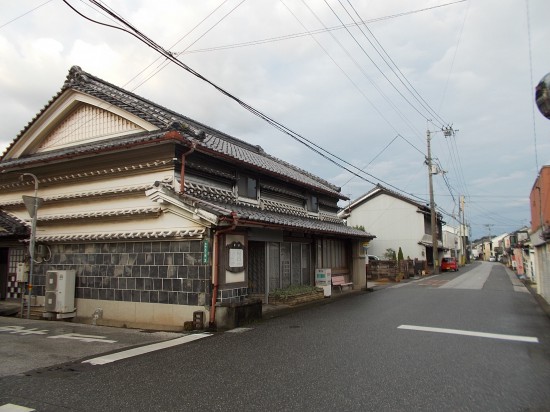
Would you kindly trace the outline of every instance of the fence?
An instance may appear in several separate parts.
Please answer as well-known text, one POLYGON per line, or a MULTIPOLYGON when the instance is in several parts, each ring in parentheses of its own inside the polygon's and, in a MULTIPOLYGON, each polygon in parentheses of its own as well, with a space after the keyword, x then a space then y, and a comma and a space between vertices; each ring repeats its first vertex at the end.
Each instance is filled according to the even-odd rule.
POLYGON ((371 279, 374 280, 384 278, 388 278, 395 280, 398 276, 405 279, 416 276, 422 275, 427 273, 427 263, 425 260, 411 259, 400 260, 402 261, 390 260, 381 260, 371 261, 366 265, 367 275, 367 279, 371 279))

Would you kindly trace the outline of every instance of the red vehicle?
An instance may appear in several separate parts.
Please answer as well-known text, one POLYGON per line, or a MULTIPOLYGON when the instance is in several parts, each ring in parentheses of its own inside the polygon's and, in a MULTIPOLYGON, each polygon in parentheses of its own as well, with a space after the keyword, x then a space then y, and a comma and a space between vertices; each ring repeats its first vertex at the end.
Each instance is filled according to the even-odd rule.
POLYGON ((454 271, 458 271, 458 264, 455 257, 444 257, 442 260, 441 266, 441 270, 442 272, 451 270, 454 271))

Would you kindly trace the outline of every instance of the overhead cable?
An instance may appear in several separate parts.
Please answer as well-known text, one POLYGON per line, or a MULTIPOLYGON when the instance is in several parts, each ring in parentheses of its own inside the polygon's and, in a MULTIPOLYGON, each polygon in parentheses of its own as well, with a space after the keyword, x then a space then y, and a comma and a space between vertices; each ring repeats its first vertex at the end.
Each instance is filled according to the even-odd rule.
POLYGON ((97 7, 106 12, 123 24, 126 28, 122 28, 91 19, 80 12, 70 5, 67 0, 63 0, 70 8, 82 17, 94 23, 126 32, 139 40, 171 61, 181 68, 210 85, 222 94, 236 102, 248 111, 265 121, 273 127, 297 141, 330 162, 369 183, 376 185, 375 183, 359 173, 362 173, 373 178, 398 191, 403 192, 402 190, 368 173, 362 171, 357 167, 353 165, 283 125, 240 99, 205 77, 178 59, 175 54, 163 48, 133 26, 122 17, 104 6, 96 0, 88 0, 97 7))

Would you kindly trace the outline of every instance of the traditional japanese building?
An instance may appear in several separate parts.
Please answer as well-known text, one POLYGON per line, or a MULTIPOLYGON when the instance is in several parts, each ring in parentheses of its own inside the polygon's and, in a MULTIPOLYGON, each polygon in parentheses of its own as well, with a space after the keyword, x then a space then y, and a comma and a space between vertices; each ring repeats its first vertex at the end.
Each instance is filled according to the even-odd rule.
POLYGON ((330 268, 334 274, 344 274, 358 289, 365 286, 365 269, 361 243, 374 237, 368 233, 345 225, 337 215, 339 200, 345 199, 339 188, 312 174, 265 153, 262 149, 200 123, 102 80, 74 66, 70 71, 62 88, 13 140, 0 159, 0 280, 4 286, 2 298, 19 298, 25 284, 15 282, 17 263, 29 260, 30 217, 21 196, 33 196, 34 190, 41 201, 36 216, 33 291, 39 305, 45 302, 47 272, 52 271, 75 271, 76 320, 90 321, 94 315, 104 324, 134 327, 179 328, 201 310, 212 325, 217 322, 216 308, 242 304, 252 298, 268 300, 270 291, 296 284, 313 285, 315 268, 330 268))

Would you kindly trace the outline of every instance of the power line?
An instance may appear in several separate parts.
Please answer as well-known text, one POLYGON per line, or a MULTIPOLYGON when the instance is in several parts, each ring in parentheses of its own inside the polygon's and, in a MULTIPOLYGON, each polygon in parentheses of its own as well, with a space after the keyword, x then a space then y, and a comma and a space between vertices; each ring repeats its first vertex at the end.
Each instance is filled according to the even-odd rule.
MULTIPOLYGON (((399 95, 408 103, 410 107, 420 115, 424 119, 428 120, 430 116, 427 116, 420 111, 396 86, 388 77, 384 72, 369 54, 357 39, 346 26, 345 29, 361 50, 363 53, 371 62, 379 72, 399 95)), ((335 11, 326 0, 324 0, 325 4, 327 5, 334 15, 340 22, 344 27, 344 23, 335 11)))
POLYGON ((1 25, 0 28, 1 29, 10 24, 21 18, 30 13, 53 1, 54 0, 49 0, 45 2, 22 14, 16 17, 1 25))
POLYGON ((94 23, 126 32, 145 44, 177 65, 213 87, 222 94, 236 102, 248 111, 265 121, 273 127, 282 132, 321 156, 330 162, 360 178, 374 185, 376 183, 357 173, 363 173, 401 192, 405 192, 400 189, 368 173, 362 171, 357 167, 344 160, 301 135, 290 129, 261 112, 219 86, 176 58, 174 53, 167 51, 133 26, 122 17, 113 11, 109 10, 96 0, 90 0, 90 2, 113 17, 120 22, 127 28, 122 28, 94 20, 83 14, 70 5, 67 0, 63 0, 70 8, 82 17, 94 23))
MULTIPOLYGON (((403 73, 395 62, 387 52, 383 46, 379 41, 374 34, 366 24, 358 25, 357 26, 363 35, 401 83, 429 114, 440 120, 442 125, 447 124, 435 111, 420 94, 403 73), (383 54, 378 49, 363 30, 362 27, 366 27, 365 28, 381 50, 382 50, 383 54), (386 60, 386 56, 391 63, 391 64, 386 60)), ((351 2, 347 0, 347 2, 356 15, 361 21, 361 17, 351 2)), ((355 24, 355 20, 343 4, 341 0, 338 0, 340 4, 355 24)))
MULTIPOLYGON (((365 70, 358 62, 353 56, 351 52, 347 50, 344 46, 336 37, 331 31, 329 33, 331 37, 338 45, 353 63, 361 73, 377 91, 388 104, 394 109, 398 116, 402 119, 404 123, 408 125, 412 131, 418 133, 415 129, 413 125, 393 102, 372 79, 368 75, 365 70)), ((304 0, 301 1, 304 5, 317 20, 320 24, 326 27, 322 21, 319 17, 304 0)), ((397 133, 399 133, 392 124, 392 129, 397 133)), ((319 45, 320 43, 314 38, 319 45)), ((379 113, 381 112, 377 109, 376 109, 379 113)), ((372 102, 370 104, 374 106, 372 102)), ((330 58, 334 61, 336 60, 330 58)))
POLYGON ((415 10, 361 21, 356 23, 329 27, 298 33, 249 41, 245 42, 231 44, 191 50, 185 50, 177 54, 190 54, 216 51, 253 46, 288 40, 332 31, 336 31, 344 29, 344 27, 353 27, 359 24, 373 23, 419 13, 435 9, 449 6, 468 1, 466 0, 459 0, 452 2, 415 10))

